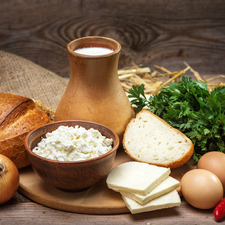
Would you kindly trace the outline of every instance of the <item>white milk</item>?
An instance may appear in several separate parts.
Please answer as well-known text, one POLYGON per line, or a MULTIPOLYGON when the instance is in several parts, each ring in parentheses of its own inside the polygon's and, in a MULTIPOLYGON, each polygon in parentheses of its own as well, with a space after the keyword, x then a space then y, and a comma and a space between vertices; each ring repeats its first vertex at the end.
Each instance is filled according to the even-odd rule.
POLYGON ((93 55, 91 56, 99 55, 103 55, 108 54, 113 52, 114 50, 108 48, 102 47, 86 47, 84 48, 80 48, 75 50, 74 52, 81 54, 88 55, 93 55))

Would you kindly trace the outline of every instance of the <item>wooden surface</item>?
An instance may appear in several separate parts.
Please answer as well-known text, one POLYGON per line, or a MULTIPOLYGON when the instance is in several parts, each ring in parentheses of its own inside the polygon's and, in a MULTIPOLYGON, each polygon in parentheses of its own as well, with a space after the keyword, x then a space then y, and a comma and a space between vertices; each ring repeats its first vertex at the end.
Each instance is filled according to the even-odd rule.
MULTIPOLYGON (((189 224, 202 224, 206 225, 219 224, 214 220, 213 213, 213 209, 207 210, 200 210, 192 207, 181 197, 182 201, 181 206, 168 209, 159 210, 133 215, 127 211, 124 204, 117 194, 110 190, 107 191, 111 196, 106 207, 110 208, 110 205, 115 197, 122 207, 120 213, 114 214, 113 211, 113 206, 111 209, 112 211, 107 214, 96 214, 101 208, 98 206, 99 200, 92 209, 92 213, 96 215, 84 213, 69 212, 64 203, 64 210, 55 209, 60 205, 62 206, 62 201, 57 203, 51 199, 57 191, 42 182, 42 186, 47 194, 45 200, 44 200, 42 195, 41 201, 47 202, 50 199, 53 204, 49 207, 40 203, 35 202, 40 200, 40 193, 36 192, 40 187, 40 183, 38 184, 39 180, 34 176, 34 179, 30 179, 28 175, 28 180, 25 179, 27 175, 26 170, 30 171, 29 167, 21 171, 22 178, 20 182, 21 188, 10 201, 0 206, 0 224, 21 224, 25 225, 30 224, 34 225, 37 224, 57 224, 61 225, 72 224, 77 224, 81 225, 86 224, 110 225, 115 224, 122 224, 126 225, 137 224, 164 224, 173 225, 174 223, 186 225, 189 224), (25 182, 29 189, 34 187, 33 193, 31 190, 31 196, 23 191, 26 189, 23 186, 25 182), (34 198, 35 201, 29 199, 27 196, 34 198), (23 176, 24 171, 26 175, 24 178, 23 176), (23 195, 19 192, 24 192, 23 195)), ((189 162, 188 165, 185 165, 182 170, 179 168, 173 170, 171 175, 177 178, 181 176, 186 170, 191 168, 195 165, 189 162)), ((129 160, 122 151, 119 155, 114 165, 115 166, 125 161, 129 160)), ((96 193, 99 197, 98 185, 90 191, 85 193, 94 199, 96 197, 91 194, 96 193)), ((72 203, 73 199, 67 195, 67 201, 72 203)), ((86 201, 80 208, 84 207, 84 204, 91 204, 86 201)), ((61 197, 66 195, 65 192, 61 197)))
POLYGON ((225 57, 225 5, 223 0, 189 0, 183 1, 175 0, 171 1, 163 0, 116 0, 112 1, 108 0, 100 0, 96 1, 90 0, 50 0, 46 1, 32 0, 31 1, 25 0, 15 1, 1 0, 0 5, 0 49, 6 51, 22 56, 62 76, 69 77, 69 63, 66 51, 66 46, 70 41, 79 37, 96 35, 109 37, 118 41, 122 46, 122 50, 119 65, 119 67, 129 66, 133 60, 137 65, 141 63, 153 69, 155 65, 163 66, 172 71, 185 68, 183 62, 185 61, 201 74, 207 75, 224 73, 225 67, 224 59, 225 57))
MULTIPOLYGON (((117 193, 107 188, 106 179, 103 179, 98 183, 85 191, 79 192, 68 192, 62 191, 58 189, 53 186, 49 185, 45 182, 33 171, 31 167, 21 169, 20 174, 20 183, 19 192, 23 194, 32 200, 39 203, 52 208, 66 211, 73 212, 92 214, 115 214, 129 212, 125 205, 119 193, 117 193)), ((132 160, 120 149, 115 160, 114 167, 124 162, 132 160)))
MULTIPOLYGON (((106 179, 101 180, 101 181, 87 190, 82 192, 67 192, 59 190, 53 186, 49 185, 45 182, 33 171, 31 167, 27 167, 20 171, 20 183, 19 192, 23 194, 30 199, 36 202, 51 208, 72 212, 92 214, 117 214, 129 212, 125 204, 122 199, 120 194, 109 189, 106 184, 106 179)), ((195 168, 195 163, 191 160, 183 166, 172 170, 170 175, 180 181, 184 173, 185 173, 191 169, 195 168)), ((120 164, 131 160, 129 156, 125 153, 123 149, 119 150, 114 165, 114 167, 120 164)))
MULTIPOLYGON (((217 75, 225 72, 225 5, 223 0, 191 0, 181 1, 153 0, 149 1, 145 0, 100 0, 96 1, 90 0, 51 0, 45 1, 29 0, 0 0, 0 49, 22 56, 64 77, 69 77, 69 63, 66 52, 66 46, 69 41, 79 37, 91 35, 99 35, 113 38, 122 44, 122 49, 119 67, 129 66, 132 60, 137 64, 142 63, 152 68, 156 64, 167 68, 172 71, 184 68, 183 61, 185 61, 201 74, 208 75, 217 75)), ((195 224, 217 224, 213 218, 212 210, 199 210, 192 207, 183 200, 178 213, 176 208, 169 209, 134 215, 128 213, 116 215, 92 215, 73 213, 52 209, 36 203, 17 192, 10 201, 0 206, 0 224, 21 224, 25 225, 30 224, 96 224, 100 225, 123 224, 195 224)))
POLYGON ((52 225, 50 224, 65 225, 71 224, 80 225, 112 225, 116 224, 123 225, 156 225, 161 224, 172 225, 176 224, 183 225, 203 225, 224 224, 224 222, 218 223, 214 221, 213 214, 213 210, 199 210, 192 208, 185 202, 183 200, 178 212, 176 208, 161 210, 145 213, 133 215, 129 213, 116 215, 94 215, 80 214, 60 211, 45 207, 41 205, 31 202, 27 202, 15 204, 11 204, 0 206, 0 224, 9 225, 13 225, 17 224, 22 225, 52 225))

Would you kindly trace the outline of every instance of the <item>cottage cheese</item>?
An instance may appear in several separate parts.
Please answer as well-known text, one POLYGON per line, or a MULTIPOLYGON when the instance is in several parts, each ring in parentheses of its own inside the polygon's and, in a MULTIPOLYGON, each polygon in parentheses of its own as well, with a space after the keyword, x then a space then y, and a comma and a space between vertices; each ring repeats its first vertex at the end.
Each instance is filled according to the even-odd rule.
POLYGON ((112 149, 113 140, 105 137, 99 131, 92 128, 88 130, 82 127, 77 126, 73 127, 64 126, 60 126, 55 130, 46 134, 46 138, 43 138, 33 150, 34 153, 45 158, 53 160, 62 161, 72 161, 85 160, 97 157, 106 153, 112 149))

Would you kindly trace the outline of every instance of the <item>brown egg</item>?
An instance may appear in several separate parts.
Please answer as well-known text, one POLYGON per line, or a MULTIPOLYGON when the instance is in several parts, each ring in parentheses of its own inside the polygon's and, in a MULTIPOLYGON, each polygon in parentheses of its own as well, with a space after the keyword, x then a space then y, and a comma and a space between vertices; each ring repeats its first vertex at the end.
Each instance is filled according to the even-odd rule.
POLYGON ((224 191, 225 191, 225 154, 221 152, 212 151, 205 154, 201 157, 197 164, 197 168, 200 169, 204 169, 209 171, 215 174, 220 180, 222 182, 224 191))
POLYGON ((211 172, 203 169, 194 169, 185 173, 181 180, 181 192, 186 201, 193 206, 200 209, 209 209, 215 207, 222 198, 223 196, 223 188, 222 184, 217 176, 211 172))

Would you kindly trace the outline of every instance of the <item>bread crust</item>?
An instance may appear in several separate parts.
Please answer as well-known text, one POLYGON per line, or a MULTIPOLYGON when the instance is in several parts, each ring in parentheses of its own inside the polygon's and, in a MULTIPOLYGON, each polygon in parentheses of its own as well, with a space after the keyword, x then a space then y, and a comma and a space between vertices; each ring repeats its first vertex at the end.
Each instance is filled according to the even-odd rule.
POLYGON ((0 153, 6 156, 12 160, 16 165, 18 169, 22 168, 31 164, 26 153, 26 150, 24 146, 24 141, 27 134, 33 129, 37 127, 50 122, 50 120, 46 113, 36 107, 36 106, 32 99, 8 93, 0 93, 0 153))
POLYGON ((190 147, 186 154, 177 160, 173 161, 169 163, 161 164, 163 163, 150 163, 139 159, 131 155, 125 144, 126 140, 126 133, 129 128, 130 124, 137 118, 132 118, 126 127, 123 139, 123 147, 125 151, 129 156, 131 158, 136 161, 141 162, 143 162, 158 166, 166 167, 172 169, 179 167, 183 165, 192 157, 194 150, 194 146, 192 142, 187 136, 177 129, 176 129, 171 126, 165 121, 161 118, 149 111, 145 109, 142 109, 136 116, 141 113, 146 112, 157 118, 158 120, 162 122, 171 129, 176 131, 177 132, 181 135, 185 137, 190 143, 190 147))
POLYGON ((16 107, 17 108, 20 105, 26 102, 31 102, 32 100, 28 98, 21 96, 16 95, 7 93, 0 93, 0 127, 11 112, 12 113, 16 107))

